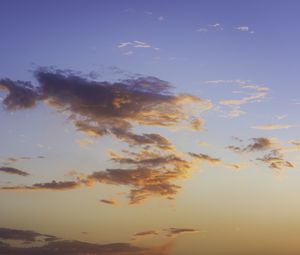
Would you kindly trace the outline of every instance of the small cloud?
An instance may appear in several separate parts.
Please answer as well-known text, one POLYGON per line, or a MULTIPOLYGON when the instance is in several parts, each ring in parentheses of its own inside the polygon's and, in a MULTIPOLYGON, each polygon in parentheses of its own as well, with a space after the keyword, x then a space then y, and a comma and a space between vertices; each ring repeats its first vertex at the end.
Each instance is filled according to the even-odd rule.
POLYGON ((201 161, 206 161, 213 164, 215 163, 219 163, 221 160, 218 158, 214 158, 208 155, 200 153, 201 154, 191 153, 190 151, 189 155, 195 159, 201 161))
POLYGON ((93 140, 85 139, 81 139, 76 141, 80 146, 81 147, 85 147, 89 145, 93 144, 96 142, 93 140))
POLYGON ((164 16, 160 16, 156 19, 158 19, 158 21, 164 21, 165 19, 165 17, 164 16))
POLYGON ((237 171, 239 171, 242 167, 242 165, 238 164, 225 164, 225 167, 232 170, 237 171))
POLYGON ((117 202, 113 199, 102 199, 99 201, 106 204, 115 205, 116 203, 117 202))
POLYGON ((229 118, 231 119, 239 117, 242 115, 246 114, 246 112, 242 110, 238 107, 235 108, 228 112, 228 116, 227 114, 228 118, 229 118))
POLYGON ((53 182, 45 183, 38 183, 34 184, 31 186, 16 186, 2 187, 1 190, 14 191, 24 191, 29 190, 27 191, 33 190, 31 191, 40 190, 54 190, 52 191, 68 190, 77 188, 81 185, 80 184, 79 182, 69 181, 51 181, 53 182))
POLYGON ((202 28, 197 29, 196 32, 207 32, 209 30, 206 28, 200 27, 202 28))
POLYGON ((207 26, 217 28, 221 26, 221 24, 220 23, 216 23, 214 24, 210 24, 207 26))
POLYGON ((0 167, 0 172, 5 172, 3 173, 18 175, 23 176, 27 176, 30 174, 28 173, 23 171, 16 168, 10 167, 0 167))
POLYGON ((167 232, 166 236, 169 237, 175 237, 182 234, 188 234, 199 233, 199 230, 190 228, 171 228, 164 230, 167 232))
POLYGON ((128 52, 124 52, 123 55, 129 56, 134 54, 134 52, 132 51, 126 51, 128 52))
POLYGON ((247 26, 239 26, 234 28, 237 30, 243 32, 248 32, 249 31, 249 27, 247 26))
POLYGON ((293 125, 289 125, 277 124, 268 124, 264 125, 254 126, 251 128, 262 130, 271 130, 286 129, 293 127, 293 125))
POLYGON ((234 29, 241 32, 247 32, 251 34, 254 34, 254 31, 253 30, 249 30, 251 29, 247 26, 237 26, 239 27, 235 27, 234 29))
POLYGON ((123 48, 128 46, 132 44, 131 42, 124 42, 120 43, 117 47, 119 48, 123 48))
POLYGON ((136 48, 150 48, 153 47, 149 44, 145 42, 141 41, 139 41, 135 40, 134 42, 133 40, 134 44, 133 47, 136 48))

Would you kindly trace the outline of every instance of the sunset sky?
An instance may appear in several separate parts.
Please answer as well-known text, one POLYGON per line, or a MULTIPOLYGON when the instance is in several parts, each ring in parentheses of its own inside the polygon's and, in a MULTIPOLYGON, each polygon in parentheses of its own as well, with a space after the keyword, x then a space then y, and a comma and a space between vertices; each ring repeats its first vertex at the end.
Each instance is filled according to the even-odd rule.
POLYGON ((300 154, 299 115, 300 103, 299 48, 300 2, 289 0, 206 0, 148 0, 52 0, 0 0, 0 203, 0 255, 86 255, 90 254, 111 255, 296 255, 300 253, 300 154))

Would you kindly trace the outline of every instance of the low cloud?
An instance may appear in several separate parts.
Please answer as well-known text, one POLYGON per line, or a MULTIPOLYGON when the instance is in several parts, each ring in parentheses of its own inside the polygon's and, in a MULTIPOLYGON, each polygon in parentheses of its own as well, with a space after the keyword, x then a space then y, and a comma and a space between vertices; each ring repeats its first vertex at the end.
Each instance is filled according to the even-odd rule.
POLYGON ((2 172, 10 174, 23 176, 27 176, 30 174, 26 172, 16 168, 12 167, 0 167, 0 172, 2 172))
POLYGON ((3 187, 0 189, 4 190, 19 191, 34 190, 51 190, 55 191, 75 189, 79 187, 80 185, 80 183, 75 181, 54 181, 47 183, 38 183, 34 184, 31 186, 17 186, 3 187))
MULTIPOLYGON (((54 236, 50 235, 46 235, 42 234, 32 231, 24 230, 20 230, 5 228, 0 228, 0 239, 3 240, 11 240, 29 242, 33 242, 42 240, 46 241, 50 241, 57 240, 58 238, 54 236)), ((1 248, 1 244, 0 246, 1 248)))
POLYGON ((0 228, 0 254, 11 255, 35 255, 39 254, 56 255, 65 255, 69 254, 76 255, 90 254, 105 255, 156 255, 158 254, 165 255, 169 254, 173 246, 168 243, 151 247, 140 247, 127 243, 119 243, 101 244, 85 242, 73 240, 60 240, 56 237, 53 236, 40 234, 32 231, 25 231, 21 230, 0 228), (8 240, 23 241, 32 243, 32 245, 28 247, 18 245, 14 246, 6 241, 8 240), (38 242, 38 246, 35 242, 38 242))

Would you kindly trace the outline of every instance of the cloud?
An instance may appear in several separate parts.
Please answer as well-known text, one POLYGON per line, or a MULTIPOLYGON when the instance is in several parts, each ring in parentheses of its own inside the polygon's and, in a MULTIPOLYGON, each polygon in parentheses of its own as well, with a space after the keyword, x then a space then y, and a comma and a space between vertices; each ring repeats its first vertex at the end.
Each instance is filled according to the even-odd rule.
MULTIPOLYGON (((32 231, 24 230, 20 230, 5 228, 0 228, 0 239, 5 240, 13 240, 20 241, 33 242, 41 240, 50 241, 57 240, 58 238, 54 236, 50 235, 46 235, 42 234, 32 231)), ((0 246, 1 248, 1 244, 0 246)))
POLYGON ((267 164, 268 164, 269 168, 280 170, 286 167, 289 168, 294 168, 294 165, 290 162, 284 159, 284 157, 282 153, 281 154, 279 150, 272 150, 271 152, 261 158, 256 159, 260 161, 261 161, 267 164))
POLYGON ((182 234, 187 234, 198 233, 199 231, 200 230, 189 228, 170 228, 166 230, 167 234, 165 235, 168 237, 175 237, 182 234))
POLYGON ((147 231, 139 232, 134 234, 132 240, 132 241, 136 241, 142 238, 144 238, 156 236, 159 234, 158 231, 153 230, 149 230, 147 231))
MULTIPOLYGON (((112 161, 122 166, 95 172, 87 176, 85 180, 66 182, 37 183, 30 186, 2 187, 3 190, 62 190, 78 188, 82 182, 88 185, 97 182, 118 185, 126 185, 130 187, 130 202, 136 204, 151 196, 161 196, 172 199, 181 187, 172 182, 186 177, 193 163, 179 156, 174 147, 168 139, 157 133, 134 133, 135 127, 140 126, 157 126, 171 129, 180 128, 188 128, 192 130, 201 130, 204 122, 200 115, 204 111, 212 107, 211 102, 188 94, 173 95, 170 91, 170 84, 155 77, 138 77, 134 79, 129 79, 113 83, 88 80, 71 71, 64 71, 40 68, 35 73, 38 85, 34 88, 26 83, 25 87, 19 90, 18 97, 9 91, 3 103, 8 110, 26 109, 35 106, 38 102, 42 102, 48 107, 56 109, 60 113, 66 114, 70 122, 81 132, 94 139, 105 135, 110 136, 123 142, 131 148, 136 146, 140 149, 139 153, 117 158, 112 158, 112 161), (25 97, 30 97, 31 104, 24 104, 20 93, 25 93, 25 97)), ((0 81, 2 87, 19 88, 21 83, 5 79, 0 81)), ((142 46, 143 42, 135 41, 142 46)))
POLYGON ((253 138, 249 140, 253 140, 251 141, 253 142, 244 147, 236 146, 228 146, 227 148, 235 152, 253 152, 266 150, 272 148, 274 145, 273 141, 271 139, 263 137, 258 137, 260 138, 253 138))
POLYGON ((239 117, 242 115, 246 114, 247 113, 239 108, 241 107, 235 107, 235 108, 229 111, 227 115, 229 119, 230 118, 231 119, 239 117))
POLYGON ((242 165, 240 164, 225 164, 225 167, 229 169, 236 170, 234 171, 239 171, 242 167, 242 165))
POLYGON ((155 151, 142 150, 136 153, 128 152, 126 157, 115 153, 111 153, 112 161, 128 166, 125 168, 118 168, 95 172, 83 178, 84 177, 79 178, 81 182, 90 186, 96 182, 115 185, 124 185, 130 187, 129 199, 131 204, 138 204, 144 201, 148 198, 154 196, 164 197, 168 199, 173 199, 181 187, 172 182, 182 179, 187 178, 190 171, 193 165, 193 163, 180 157, 173 152, 155 151))
POLYGON ((38 94, 34 89, 32 85, 28 82, 18 81, 13 81, 9 79, 1 79, 0 82, 0 91, 2 90, 8 92, 8 94, 1 103, 4 105, 7 110, 13 111, 15 110, 34 107, 38 99, 38 94))
POLYGON ((102 199, 99 201, 106 204, 115 205, 116 203, 117 202, 113 199, 102 199))
POLYGON ((130 45, 132 45, 132 43, 130 42, 124 42, 120 43, 117 47, 120 48, 122 48, 126 47, 130 45))
POLYGON ((47 183, 38 183, 34 184, 31 186, 17 186, 3 187, 0 189, 5 190, 19 191, 32 190, 51 190, 58 191, 74 189, 79 187, 80 185, 80 183, 79 182, 71 181, 54 181, 47 183))
POLYGON ((213 164, 216 163, 222 162, 221 161, 221 160, 217 158, 214 158, 208 155, 200 153, 199 154, 193 153, 190 152, 189 155, 195 159, 201 161, 206 161, 213 164))
POLYGON ((134 125, 138 125, 170 127, 187 126, 184 122, 187 122, 191 128, 199 129, 201 124, 199 118, 193 118, 189 112, 191 108, 195 108, 195 112, 209 109, 213 106, 209 101, 200 99, 190 95, 171 95, 168 90, 171 86, 170 84, 154 77, 142 77, 132 80, 126 80, 116 83, 90 81, 78 76, 62 71, 57 71, 40 69, 35 74, 39 84, 34 90, 26 82, 26 87, 21 87, 20 82, 14 82, 10 80, 0 80, 2 86, 10 88, 9 92, 3 103, 8 110, 15 110, 33 107, 38 101, 42 101, 48 106, 56 109, 69 115, 69 120, 81 131, 91 136, 97 137, 105 135, 111 135, 132 145, 149 144, 156 144, 162 142, 163 138, 158 134, 146 134, 138 135, 134 134, 130 131, 134 125), (28 100, 21 100, 24 96, 28 100), (15 93, 16 89, 20 92, 15 93), (30 101, 30 104, 24 102, 30 101))
POLYGON ((16 168, 10 167, 0 167, 0 172, 4 172, 5 173, 17 175, 23 176, 27 176, 30 174, 28 173, 23 171, 16 168))
POLYGON ((40 234, 32 231, 28 231, 0 228, 0 237, 3 241, 0 242, 0 254, 11 255, 35 255, 39 254, 50 255, 65 255, 69 254, 76 255, 90 254, 105 255, 158 255, 156 254, 166 255, 170 253, 172 246, 168 243, 157 246, 149 247, 140 247, 127 243, 117 243, 101 244, 85 242, 74 240, 60 240, 56 237, 53 236, 40 234), (13 245, 5 242, 5 240, 10 240, 17 240, 28 241, 33 244, 29 246, 19 245, 13 245), (38 242, 38 244, 32 242, 38 242))
POLYGON ((237 26, 239 27, 235 27, 235 29, 241 32, 249 32, 249 30, 250 30, 248 26, 237 26))
POLYGON ((160 16, 156 19, 158 19, 158 21, 164 21, 165 19, 165 17, 164 16, 160 16))
POLYGON ((254 126, 251 128, 262 130, 271 130, 286 129, 293 127, 293 125, 289 125, 277 124, 268 124, 264 125, 254 126))

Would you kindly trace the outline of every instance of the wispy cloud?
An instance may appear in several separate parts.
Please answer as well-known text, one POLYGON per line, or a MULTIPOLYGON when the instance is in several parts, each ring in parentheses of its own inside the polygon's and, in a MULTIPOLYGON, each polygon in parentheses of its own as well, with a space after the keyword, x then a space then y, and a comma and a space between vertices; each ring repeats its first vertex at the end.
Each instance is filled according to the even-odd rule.
POLYGON ((262 130, 273 130, 284 129, 288 129, 295 126, 291 125, 283 124, 266 124, 264 125, 254 126, 251 128, 262 130))

